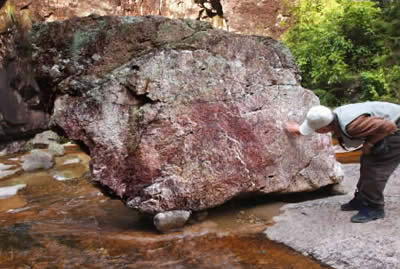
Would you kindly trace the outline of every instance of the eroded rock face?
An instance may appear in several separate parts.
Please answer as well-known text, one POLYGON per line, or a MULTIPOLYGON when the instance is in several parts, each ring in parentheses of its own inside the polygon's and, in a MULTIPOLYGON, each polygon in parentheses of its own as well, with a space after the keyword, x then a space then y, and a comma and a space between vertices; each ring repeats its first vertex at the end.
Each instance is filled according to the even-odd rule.
POLYGON ((295 2, 294 0, 284 1, 274 0, 270 1, 242 0, 163 0, 146 0, 142 1, 120 0, 108 0, 95 2, 87 0, 65 0, 61 1, 55 0, 42 1, 36 0, 8 0, 16 5, 19 9, 28 10, 32 18, 47 21, 62 20, 71 18, 75 16, 87 16, 92 14, 105 15, 133 15, 137 16, 152 15, 159 15, 171 18, 184 18, 204 20, 209 21, 216 27, 235 32, 241 33, 271 36, 277 38, 285 31, 290 23, 290 7, 295 2))
POLYGON ((36 50, 34 60, 40 81, 45 81, 60 94, 55 103, 52 124, 62 128, 70 138, 82 141, 88 148, 92 157, 91 167, 93 179, 125 201, 128 206, 150 214, 173 210, 197 211, 216 206, 234 197, 250 193, 294 192, 314 189, 341 181, 340 170, 335 160, 330 138, 324 134, 295 139, 289 138, 282 128, 287 119, 301 121, 309 107, 318 103, 317 96, 300 86, 298 72, 287 49, 273 39, 254 36, 243 36, 212 29, 206 24, 194 21, 172 20, 160 17, 91 17, 38 25, 33 29, 32 36, 36 50))

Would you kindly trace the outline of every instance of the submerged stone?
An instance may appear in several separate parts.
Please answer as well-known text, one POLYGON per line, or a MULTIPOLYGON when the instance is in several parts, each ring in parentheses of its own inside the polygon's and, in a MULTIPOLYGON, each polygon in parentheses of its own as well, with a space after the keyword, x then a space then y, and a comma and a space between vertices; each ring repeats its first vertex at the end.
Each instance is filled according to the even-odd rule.
POLYGON ((168 232, 175 231, 184 226, 188 220, 192 212, 188 211, 180 210, 176 210, 174 211, 162 212, 155 215, 153 220, 155 226, 159 231, 164 232, 168 232))

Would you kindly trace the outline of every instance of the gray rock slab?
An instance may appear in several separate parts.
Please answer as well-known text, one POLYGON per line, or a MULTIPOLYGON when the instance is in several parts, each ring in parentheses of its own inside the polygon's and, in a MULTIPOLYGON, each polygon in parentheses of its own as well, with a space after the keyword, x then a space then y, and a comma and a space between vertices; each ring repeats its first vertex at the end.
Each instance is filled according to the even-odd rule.
POLYGON ((398 168, 392 176, 385 190, 386 212, 386 218, 363 224, 350 223, 350 219, 356 212, 341 212, 339 206, 351 198, 359 176, 359 165, 350 165, 343 165, 345 176, 342 186, 350 192, 346 195, 334 196, 328 198, 287 205, 282 208, 283 214, 274 218, 275 224, 266 230, 265 234, 271 239, 282 243, 306 255, 312 256, 323 263, 336 268, 366 268, 371 269, 400 268, 400 178, 400 169, 398 168))
POLYGON ((52 131, 47 131, 40 133, 35 135, 35 136, 30 142, 30 144, 35 145, 41 144, 45 145, 49 145, 52 143, 54 143, 60 139, 59 135, 55 133, 52 131))

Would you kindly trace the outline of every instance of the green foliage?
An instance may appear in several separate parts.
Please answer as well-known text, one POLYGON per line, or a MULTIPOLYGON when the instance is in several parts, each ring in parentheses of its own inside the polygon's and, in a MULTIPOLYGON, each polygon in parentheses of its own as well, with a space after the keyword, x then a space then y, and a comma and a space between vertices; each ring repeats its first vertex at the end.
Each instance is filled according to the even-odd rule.
POLYGON ((400 79, 400 18, 400 5, 398 1, 390 2, 386 7, 380 8, 372 1, 330 0, 301 0, 292 12, 296 22, 284 37, 284 41, 291 50, 302 73, 304 86, 314 91, 320 98, 322 103, 331 106, 335 106, 345 103, 369 100, 381 100, 399 102, 397 97, 400 79))

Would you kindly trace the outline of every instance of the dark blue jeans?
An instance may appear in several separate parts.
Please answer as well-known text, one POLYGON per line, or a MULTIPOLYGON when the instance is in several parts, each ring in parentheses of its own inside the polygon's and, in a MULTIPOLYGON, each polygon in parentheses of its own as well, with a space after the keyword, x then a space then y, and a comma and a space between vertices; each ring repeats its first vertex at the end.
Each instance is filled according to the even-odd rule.
POLYGON ((383 193, 387 182, 389 178, 400 163, 400 133, 398 130, 395 134, 385 137, 385 142, 388 150, 376 153, 371 153, 366 155, 362 154, 360 162, 361 165, 360 170, 360 177, 357 186, 356 197, 364 202, 368 205, 373 207, 384 208, 384 197, 383 193))

